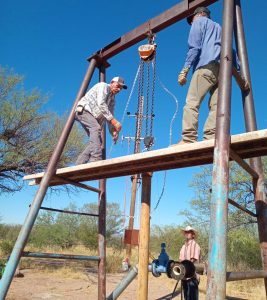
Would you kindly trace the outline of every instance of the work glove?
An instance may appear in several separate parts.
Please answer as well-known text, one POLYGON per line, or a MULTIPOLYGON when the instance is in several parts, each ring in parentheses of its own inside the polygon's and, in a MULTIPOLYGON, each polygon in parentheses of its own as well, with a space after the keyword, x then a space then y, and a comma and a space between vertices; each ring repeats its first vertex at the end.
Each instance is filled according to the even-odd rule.
POLYGON ((116 131, 116 132, 120 132, 120 131, 122 127, 121 123, 114 118, 113 118, 110 122, 113 126, 116 131))
POLYGON ((178 83, 182 86, 186 84, 187 80, 187 75, 190 69, 188 68, 183 68, 178 77, 178 83))
POLYGON ((119 136, 119 133, 117 131, 113 131, 112 134, 114 144, 116 144, 118 140, 119 136))

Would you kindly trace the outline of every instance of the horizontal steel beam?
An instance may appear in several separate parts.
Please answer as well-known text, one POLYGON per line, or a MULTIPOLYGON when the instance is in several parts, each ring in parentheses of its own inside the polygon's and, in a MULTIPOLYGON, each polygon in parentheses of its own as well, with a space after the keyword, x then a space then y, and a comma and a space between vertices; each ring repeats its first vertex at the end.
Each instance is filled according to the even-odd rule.
POLYGON ((184 0, 171 8, 165 11, 161 14, 149 20, 143 24, 126 34, 117 39, 108 45, 104 47, 89 57, 88 60, 97 57, 101 57, 104 61, 116 55, 126 49, 143 40, 147 38, 148 34, 151 30, 154 34, 168 27, 192 14, 195 9, 199 6, 207 6, 213 4, 219 0, 184 0))
POLYGON ((65 178, 61 176, 54 176, 57 177, 62 181, 68 184, 70 184, 84 189, 98 193, 102 192, 100 190, 100 189, 90 186, 87 185, 79 182, 76 182, 67 178, 65 178))
POLYGON ((258 173, 235 152, 235 151, 230 148, 230 156, 232 160, 236 161, 239 165, 240 166, 251 175, 254 179, 258 179, 259 177, 258 173))
POLYGON ((226 280, 227 282, 234 281, 244 280, 262 278, 267 278, 267 271, 257 270, 253 271, 243 272, 227 272, 226 275, 226 280))
POLYGON ((242 206, 236 202, 229 198, 228 200, 229 204, 230 204, 241 210, 246 213, 254 217, 257 217, 257 214, 256 214, 242 206))
POLYGON ((40 207, 40 209, 50 211, 64 213, 68 214, 83 215, 88 216, 99 217, 99 215, 98 214, 88 213, 80 212, 70 211, 57 209, 45 207, 41 206, 43 207, 40 207))
POLYGON ((50 253, 46 253, 30 252, 26 251, 28 252, 22 252, 22 256, 24 257, 39 258, 44 258, 59 259, 63 259, 78 260, 97 261, 99 261, 99 257, 97 256, 92 256, 76 255, 60 254, 50 253))

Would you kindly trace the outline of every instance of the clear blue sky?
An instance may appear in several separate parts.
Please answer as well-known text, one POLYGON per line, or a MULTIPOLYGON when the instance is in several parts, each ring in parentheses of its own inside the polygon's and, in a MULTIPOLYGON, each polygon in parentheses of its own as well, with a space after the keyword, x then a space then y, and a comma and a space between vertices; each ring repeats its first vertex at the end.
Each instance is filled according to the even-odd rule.
MULTIPOLYGON (((56 0, 22 1, 14 0, 2 1, 0 13, 0 34, 1 38, 0 57, 0 65, 12 68, 17 72, 25 76, 25 89, 39 88, 42 93, 51 95, 45 109, 54 111, 61 115, 69 111, 76 95, 88 65, 86 58, 91 54, 144 22, 176 4, 175 0, 115 1, 56 0)), ((262 8, 256 9, 254 1, 242 1, 253 85, 255 102, 259 130, 267 127, 265 82, 267 82, 266 69, 266 59, 267 47, 266 36, 267 20, 265 16, 267 9, 267 1, 258 1, 262 8)), ((180 140, 182 111, 188 86, 180 87, 177 83, 177 75, 183 65, 187 48, 187 37, 190 28, 184 20, 157 34, 158 53, 157 68, 158 76, 179 101, 179 112, 174 125, 174 141, 180 140)), ((152 224, 181 224, 183 220, 178 214, 179 210, 187 208, 193 193, 188 186, 193 173, 199 171, 199 167, 168 171, 165 192, 159 207, 152 217, 152 224)), ((123 76, 130 88, 117 96, 116 117, 121 118, 139 62, 137 45, 109 60, 112 66, 107 71, 107 81, 117 75, 123 76)), ((170 121, 175 108, 175 102, 157 84, 156 93, 156 115, 154 133, 156 140, 155 149, 168 146, 170 121)), ((0 196, 0 213, 5 223, 22 223, 36 190, 34 187, 25 187, 23 191, 10 195, 0 196)), ((53 207, 64 208, 71 200, 80 206, 87 202, 96 202, 96 195, 82 192, 70 197, 63 193, 46 198, 44 205, 53 207)), ((242 103, 239 91, 233 84, 231 133, 239 133, 244 131, 244 125, 242 103)), ((123 210, 125 186, 125 177, 108 181, 108 201, 118 202, 123 210)), ((152 195, 152 208, 155 205, 161 192, 164 173, 158 173, 153 176, 152 195)), ((221 23, 223 2, 220 1, 210 7, 214 21, 221 23)), ((132 135, 134 131, 134 120, 125 119, 123 135, 132 135)), ((119 144, 112 150, 112 158, 127 154, 127 146, 119 144)), ((207 115, 207 98, 200 111, 200 134, 207 115)), ((132 99, 129 111, 136 112, 136 95, 132 99)), ((96 83, 98 76, 97 72, 91 83, 96 83)), ((140 206, 138 202, 137 207, 138 216, 140 206)), ((129 195, 127 201, 129 206, 129 195)))

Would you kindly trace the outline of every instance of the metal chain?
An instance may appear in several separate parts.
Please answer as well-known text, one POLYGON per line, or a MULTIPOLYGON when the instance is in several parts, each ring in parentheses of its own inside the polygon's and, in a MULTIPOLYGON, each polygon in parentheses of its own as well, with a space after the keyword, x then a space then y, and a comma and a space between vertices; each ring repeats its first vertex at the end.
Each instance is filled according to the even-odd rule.
POLYGON ((153 128, 154 112, 154 106, 155 90, 156 73, 156 50, 154 56, 154 57, 152 61, 152 64, 154 64, 153 73, 152 89, 151 102, 151 113, 150 130, 150 136, 154 135, 153 134, 153 128))
POLYGON ((149 61, 145 64, 147 64, 147 85, 146 102, 146 108, 145 123, 146 127, 145 132, 145 136, 148 136, 148 131, 149 115, 149 100, 150 84, 150 61, 149 61))
MULTIPOLYGON (((137 119, 141 117, 142 119, 142 116, 140 116, 140 112, 143 99, 142 100, 143 95, 144 83, 144 62, 141 58, 140 63, 140 72, 139 76, 138 93, 138 101, 136 117, 137 119)), ((136 131, 135 138, 136 142, 137 140, 138 135, 140 138, 141 134, 141 131, 140 133, 141 128, 138 128, 138 123, 136 120, 136 131)), ((139 143, 141 142, 139 141, 138 141, 139 143)))

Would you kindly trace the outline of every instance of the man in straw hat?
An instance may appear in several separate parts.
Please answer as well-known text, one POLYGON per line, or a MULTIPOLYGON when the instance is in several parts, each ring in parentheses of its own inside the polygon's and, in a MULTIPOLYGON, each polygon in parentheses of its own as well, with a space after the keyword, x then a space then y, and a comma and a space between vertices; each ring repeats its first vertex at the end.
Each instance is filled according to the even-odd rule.
MULTIPOLYGON (((199 262, 200 256, 200 247, 195 240, 196 235, 196 231, 193 227, 189 226, 186 226, 182 231, 184 234, 186 240, 180 251, 179 260, 180 261, 188 260, 194 263, 199 262)), ((182 286, 185 300, 198 300, 198 287, 199 281, 196 273, 195 276, 191 278, 189 278, 182 280, 182 286)))

